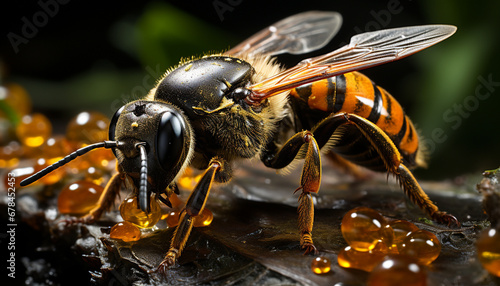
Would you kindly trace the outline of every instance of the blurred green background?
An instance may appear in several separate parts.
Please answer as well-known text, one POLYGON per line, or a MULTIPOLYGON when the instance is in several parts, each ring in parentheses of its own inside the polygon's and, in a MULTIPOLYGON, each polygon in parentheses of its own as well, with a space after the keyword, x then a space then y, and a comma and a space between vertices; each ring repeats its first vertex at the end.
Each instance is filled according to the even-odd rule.
POLYGON ((177 64, 179 59, 227 49, 261 29, 289 15, 309 10, 339 11, 344 17, 343 27, 331 43, 320 51, 301 56, 283 55, 278 58, 285 66, 291 66, 304 58, 328 52, 348 42, 351 36, 361 32, 395 27, 436 23, 457 25, 458 31, 453 37, 425 51, 403 60, 363 71, 398 99, 426 139, 431 157, 429 168, 416 171, 417 177, 429 179, 452 178, 462 174, 494 168, 500 166, 499 133, 500 82, 499 51, 500 1, 412 1, 408 0, 368 1, 271 1, 230 0, 190 1, 137 1, 133 3, 122 1, 69 1, 43 0, 29 4, 21 2, 3 4, 4 16, 0 19, 3 39, 1 43, 2 81, 19 83, 27 89, 33 101, 33 111, 47 114, 55 126, 55 132, 64 133, 66 122, 80 111, 98 110, 111 117, 115 110, 125 102, 144 96, 166 69, 177 64), (13 34, 24 38, 21 42, 12 41, 13 34), (25 27, 27 21, 35 25, 34 31, 25 27))

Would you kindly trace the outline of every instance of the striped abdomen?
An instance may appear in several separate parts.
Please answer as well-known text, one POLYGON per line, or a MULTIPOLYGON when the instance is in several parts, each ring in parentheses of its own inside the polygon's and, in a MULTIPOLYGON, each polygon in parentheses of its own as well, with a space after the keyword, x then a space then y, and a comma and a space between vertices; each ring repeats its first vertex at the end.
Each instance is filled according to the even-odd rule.
MULTIPOLYGON (((419 148, 419 141, 417 133, 411 121, 405 114, 400 104, 384 89, 376 85, 366 76, 358 72, 353 72, 319 81, 293 89, 291 95, 310 110, 325 114, 338 113, 353 113, 363 117, 374 123, 389 136, 401 153, 408 166, 416 166, 426 164, 417 155, 419 148)), ((375 158, 370 157, 369 143, 354 129, 347 126, 349 132, 344 132, 332 150, 355 163, 374 169, 381 169, 380 166, 370 166, 379 164, 375 158)))

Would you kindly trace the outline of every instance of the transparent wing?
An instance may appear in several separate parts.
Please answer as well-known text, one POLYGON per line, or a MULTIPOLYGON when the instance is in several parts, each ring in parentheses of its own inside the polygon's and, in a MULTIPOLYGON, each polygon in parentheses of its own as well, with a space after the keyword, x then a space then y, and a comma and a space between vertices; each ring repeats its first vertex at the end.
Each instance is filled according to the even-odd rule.
POLYGON ((252 92, 247 101, 251 104, 256 104, 264 99, 282 91, 291 89, 304 84, 345 73, 366 68, 400 59, 410 55, 437 43, 451 36, 456 30, 456 26, 444 25, 426 25, 383 30, 360 34, 352 37, 349 44, 328 54, 304 60, 294 67, 249 87, 252 92))
POLYGON ((284 53, 301 54, 319 49, 327 44, 339 30, 342 23, 342 18, 339 13, 333 12, 310 11, 291 16, 284 19, 255 34, 243 42, 227 52, 226 54, 236 56, 246 53, 251 57, 260 54, 271 56, 284 53))

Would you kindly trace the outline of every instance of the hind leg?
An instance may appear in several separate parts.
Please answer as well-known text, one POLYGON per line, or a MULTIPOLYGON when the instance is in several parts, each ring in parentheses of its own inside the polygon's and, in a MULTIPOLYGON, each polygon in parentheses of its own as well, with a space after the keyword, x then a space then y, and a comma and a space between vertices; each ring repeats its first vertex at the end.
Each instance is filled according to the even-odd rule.
MULTIPOLYGON (((324 120, 313 130, 314 134, 325 134, 331 136, 336 128, 344 124, 354 124, 363 136, 367 138, 370 143, 382 159, 386 167, 387 171, 395 175, 399 181, 406 195, 435 221, 442 223, 459 225, 458 221, 454 216, 438 210, 438 208, 429 198, 420 186, 409 169, 404 165, 399 151, 387 134, 373 123, 366 119, 354 114, 345 113, 341 114, 335 114, 324 120)), ((326 142, 323 135, 320 142, 326 142)))

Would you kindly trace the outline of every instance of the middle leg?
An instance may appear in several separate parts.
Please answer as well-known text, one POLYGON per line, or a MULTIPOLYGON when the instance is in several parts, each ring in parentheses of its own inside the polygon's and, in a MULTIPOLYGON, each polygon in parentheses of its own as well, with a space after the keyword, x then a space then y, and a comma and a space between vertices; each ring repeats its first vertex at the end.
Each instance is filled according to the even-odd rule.
POLYGON ((313 253, 318 253, 312 239, 312 232, 314 217, 314 207, 311 193, 318 193, 321 180, 321 165, 320 150, 316 141, 313 135, 310 131, 304 131, 296 134, 289 139, 280 149, 264 154, 262 160, 267 167, 279 169, 289 166, 291 163, 301 151, 303 146, 306 148, 305 159, 300 181, 300 186, 295 192, 301 190, 302 192, 299 197, 298 215, 299 217, 298 221, 300 236, 300 248, 305 250, 304 254, 313 253))

